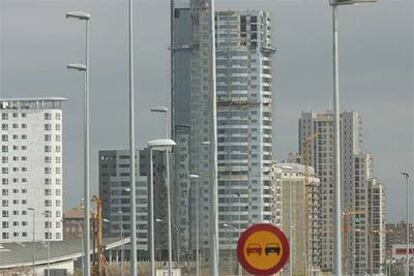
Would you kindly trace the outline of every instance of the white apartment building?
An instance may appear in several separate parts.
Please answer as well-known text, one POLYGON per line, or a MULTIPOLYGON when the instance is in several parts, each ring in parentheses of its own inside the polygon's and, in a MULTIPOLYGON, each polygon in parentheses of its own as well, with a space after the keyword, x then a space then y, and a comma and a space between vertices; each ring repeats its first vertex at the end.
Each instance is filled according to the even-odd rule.
MULTIPOLYGON (((289 240, 290 244, 290 259, 293 263, 292 275, 304 275, 308 274, 313 275, 320 270, 317 259, 312 259, 312 256, 318 256, 320 249, 320 204, 317 191, 319 190, 320 180, 316 175, 313 168, 309 167, 306 170, 304 165, 293 163, 274 163, 272 167, 272 189, 273 201, 272 212, 272 223, 280 227, 289 240), (290 237, 290 229, 292 235, 290 237)), ((284 271, 288 270, 288 263, 284 271)))
POLYGON ((62 217, 63 165, 62 161, 63 149, 62 137, 63 123, 62 104, 65 98, 24 98, 20 99, 0 99, 1 149, 1 192, 0 243, 33 241, 33 229, 36 241, 51 240, 62 240, 62 217))
POLYGON ((245 11, 226 10, 216 12, 216 34, 217 112, 218 148, 219 223, 220 245, 222 252, 230 252, 234 256, 240 232, 252 224, 262 222, 270 222, 272 213, 271 206, 272 201, 271 188, 272 146, 272 91, 271 86, 272 78, 271 61, 274 50, 271 45, 271 20, 268 12, 251 10, 245 11))

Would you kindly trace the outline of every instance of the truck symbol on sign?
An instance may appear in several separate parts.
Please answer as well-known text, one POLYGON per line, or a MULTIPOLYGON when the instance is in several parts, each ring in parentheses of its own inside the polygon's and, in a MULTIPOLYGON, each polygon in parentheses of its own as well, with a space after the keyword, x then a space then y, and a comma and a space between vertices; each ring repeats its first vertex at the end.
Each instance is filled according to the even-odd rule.
POLYGON ((260 257, 262 254, 262 248, 260 244, 252 243, 254 244, 248 244, 247 248, 246 252, 247 250, 247 255, 250 256, 250 254, 258 254, 260 257))
POLYGON ((275 243, 270 243, 266 245, 265 250, 265 254, 268 255, 272 253, 274 253, 278 255, 280 255, 280 252, 281 250, 279 245, 275 243))

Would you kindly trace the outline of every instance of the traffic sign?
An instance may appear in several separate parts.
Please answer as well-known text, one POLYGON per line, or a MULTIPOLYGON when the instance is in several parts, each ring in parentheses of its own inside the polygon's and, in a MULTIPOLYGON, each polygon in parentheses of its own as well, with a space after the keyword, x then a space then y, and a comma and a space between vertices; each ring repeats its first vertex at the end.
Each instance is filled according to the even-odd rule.
POLYGON ((237 253, 239 261, 246 271, 255 275, 270 275, 278 272, 287 263, 289 256, 289 243, 283 232, 278 228, 271 224, 255 224, 243 232, 240 237, 237 246, 237 253))

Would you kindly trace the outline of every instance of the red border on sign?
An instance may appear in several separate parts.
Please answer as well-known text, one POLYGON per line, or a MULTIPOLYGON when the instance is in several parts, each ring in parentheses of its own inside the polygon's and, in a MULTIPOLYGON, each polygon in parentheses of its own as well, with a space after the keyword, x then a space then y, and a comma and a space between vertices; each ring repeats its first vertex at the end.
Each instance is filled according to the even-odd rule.
POLYGON ((271 224, 267 224, 263 223, 264 224, 256 224, 250 227, 243 232, 240 237, 237 246, 237 253, 239 261, 245 270, 252 274, 259 275, 268 275, 276 273, 284 267, 287 262, 289 258, 290 252, 289 243, 285 235, 280 229, 275 226, 271 224), (246 259, 243 251, 244 245, 249 236, 258 231, 267 231, 272 233, 276 235, 280 240, 282 244, 283 250, 283 254, 279 263, 275 266, 269 269, 265 270, 259 270, 251 266, 246 259))

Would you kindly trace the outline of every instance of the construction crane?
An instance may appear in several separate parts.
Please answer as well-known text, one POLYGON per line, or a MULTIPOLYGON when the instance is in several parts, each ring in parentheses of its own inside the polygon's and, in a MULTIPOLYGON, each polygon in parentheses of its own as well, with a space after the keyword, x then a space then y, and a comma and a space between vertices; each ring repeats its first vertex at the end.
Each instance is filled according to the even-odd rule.
POLYGON ((99 276, 112 275, 111 271, 109 267, 104 254, 103 237, 103 214, 102 209, 103 202, 100 197, 95 195, 92 200, 94 201, 95 205, 95 210, 92 215, 93 239, 93 272, 92 272, 94 276, 99 276), (105 268, 109 272, 105 274, 105 268), (96 247, 96 253, 94 252, 96 247))

